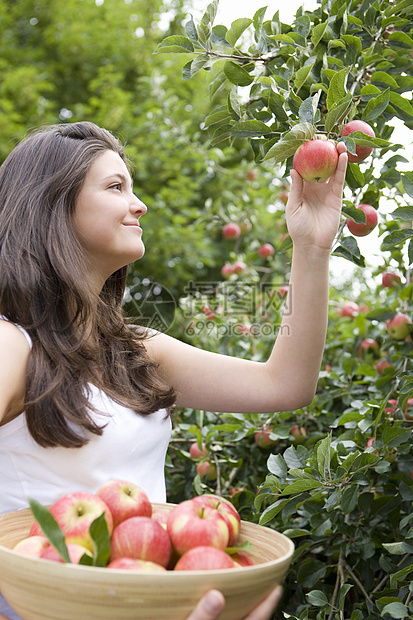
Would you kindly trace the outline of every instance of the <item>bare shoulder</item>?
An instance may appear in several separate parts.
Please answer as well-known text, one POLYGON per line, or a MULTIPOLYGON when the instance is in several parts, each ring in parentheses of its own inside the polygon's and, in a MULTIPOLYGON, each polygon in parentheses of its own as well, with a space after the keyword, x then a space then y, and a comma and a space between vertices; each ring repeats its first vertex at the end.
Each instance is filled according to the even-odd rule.
POLYGON ((27 365, 30 353, 30 346, 24 334, 13 324, 5 320, 0 319, 0 424, 8 421, 18 414, 24 402, 26 379, 26 373, 27 365))

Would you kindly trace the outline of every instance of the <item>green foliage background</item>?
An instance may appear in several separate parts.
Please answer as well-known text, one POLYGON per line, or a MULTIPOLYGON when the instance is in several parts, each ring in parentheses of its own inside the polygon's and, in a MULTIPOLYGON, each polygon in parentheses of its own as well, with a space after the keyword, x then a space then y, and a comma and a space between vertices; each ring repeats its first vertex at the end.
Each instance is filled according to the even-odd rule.
MULTIPOLYGON (((235 21, 230 28, 214 23, 218 3, 205 4, 203 19, 194 23, 183 0, 114 0, 96 4, 93 0, 0 0, 0 156, 2 160, 30 128, 47 123, 91 120, 113 131, 127 143, 127 152, 134 164, 135 191, 149 208, 144 220, 145 257, 131 268, 126 309, 139 319, 140 299, 156 282, 165 288, 148 301, 175 298, 177 309, 169 311, 170 333, 197 346, 263 361, 267 356, 286 301, 278 286, 287 282, 292 248, 286 233, 282 195, 287 189, 292 150, 318 132, 337 140, 341 123, 355 116, 372 124, 377 138, 367 142, 376 149, 365 164, 349 166, 343 221, 334 248, 335 260, 356 264, 355 277, 331 288, 328 338, 316 396, 311 406, 298 411, 243 415, 183 409, 175 412, 173 437, 167 459, 168 500, 177 501, 208 490, 231 498, 245 519, 278 529, 295 540, 296 553, 285 583, 285 596, 276 617, 345 619, 413 617, 412 589, 413 559, 413 460, 411 422, 404 413, 413 395, 411 339, 397 341, 388 336, 385 321, 399 311, 412 316, 413 209, 413 176, 401 146, 393 142, 390 121, 396 117, 412 129, 412 8, 410 0, 323 1, 314 12, 298 11, 293 24, 285 24, 267 8, 235 21), (378 209, 381 265, 372 268, 347 228, 345 218, 361 219, 354 206, 366 201, 378 209), (217 469, 216 479, 201 478, 188 451, 193 441, 204 442, 217 469), (386 268, 399 271, 402 284, 392 289, 382 288, 379 274, 386 268), (224 240, 221 232, 224 222, 240 222, 244 231, 237 240, 224 240), (223 264, 244 261, 245 269, 224 281, 220 273, 223 264), (355 317, 342 317, 338 311, 347 298, 360 304, 355 317), (255 442, 255 433, 270 428, 273 445, 265 449, 255 442), (257 250, 264 242, 274 245, 274 256, 262 259, 257 250), (365 338, 375 339, 379 348, 362 353, 358 347, 365 338), (305 429, 305 438, 299 445, 290 430, 294 423, 305 429), (380 375, 375 364, 386 358, 390 367, 380 375), (393 413, 388 399, 397 401, 393 413)), ((365 138, 346 139, 350 151, 365 138)))

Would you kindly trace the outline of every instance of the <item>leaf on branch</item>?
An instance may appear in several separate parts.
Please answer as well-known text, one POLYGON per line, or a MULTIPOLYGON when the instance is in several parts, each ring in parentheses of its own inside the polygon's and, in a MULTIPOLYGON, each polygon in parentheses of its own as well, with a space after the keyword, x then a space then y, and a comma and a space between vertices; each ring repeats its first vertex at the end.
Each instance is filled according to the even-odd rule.
POLYGON ((238 64, 232 61, 227 61, 224 66, 224 72, 229 81, 234 84, 240 86, 246 86, 250 85, 253 81, 253 77, 242 67, 238 64))
POLYGON ((227 42, 226 38, 226 34, 228 30, 226 26, 222 25, 217 25, 212 28, 211 35, 211 42, 222 45, 226 47, 231 48, 231 45, 227 42))
POLYGON ((314 65, 314 63, 310 64, 312 65, 305 66, 298 69, 295 75, 294 86, 295 89, 297 94, 306 81, 314 65))
POLYGON ((357 208, 353 205, 347 203, 342 210, 343 214, 352 220, 357 223, 366 224, 366 214, 361 209, 357 208))
POLYGON ((327 95, 327 109, 330 111, 335 104, 337 104, 343 100, 347 93, 346 86, 347 75, 347 71, 348 70, 344 69, 340 71, 335 73, 331 79, 330 82, 327 95))
POLYGON ((341 239, 341 245, 335 249, 332 253, 334 255, 343 257, 361 267, 365 267, 365 258, 361 255, 356 239, 353 237, 345 237, 341 239))
POLYGON ((394 78, 390 75, 384 71, 376 71, 371 77, 371 82, 374 83, 380 83, 389 85, 390 87, 398 89, 399 88, 398 84, 394 78))
POLYGON ((310 604, 317 607, 321 607, 328 606, 329 602, 326 596, 323 591, 319 590, 314 590, 312 591, 311 591, 306 595, 310 604))
POLYGON ((238 138, 266 135, 271 133, 271 129, 264 123, 260 121, 256 120, 246 121, 237 123, 233 125, 233 131, 234 135, 238 138))
POLYGON ((307 123, 314 124, 316 117, 318 109, 318 104, 321 94, 321 90, 313 96, 307 98, 301 105, 299 111, 299 119, 301 123, 307 123))
POLYGON ((408 116, 413 118, 413 108, 409 101, 405 98, 399 94, 391 91, 390 96, 390 104, 398 110, 399 110, 408 116))
POLYGON ((387 107, 390 101, 390 87, 376 97, 372 97, 369 101, 363 113, 363 118, 366 122, 375 120, 377 118, 382 114, 387 107))
POLYGON ((174 35, 165 38, 158 45, 154 53, 194 53, 194 47, 192 41, 187 37, 179 35, 174 35))
POLYGON ((191 19, 185 24, 185 31, 189 39, 194 42, 198 42, 198 35, 194 21, 191 15, 191 19))
POLYGON ((209 66, 210 59, 207 53, 197 56, 192 60, 185 64, 182 70, 182 75, 184 80, 190 79, 197 73, 202 69, 209 66))
POLYGON ((300 480, 297 480, 285 487, 282 491, 281 495, 285 496, 286 495, 290 495, 300 493, 311 490, 318 489, 322 488, 323 486, 321 482, 316 480, 311 480, 304 479, 300 480))
POLYGON ((403 187, 406 193, 412 198, 413 198, 413 172, 406 172, 402 177, 402 181, 403 187))
POLYGON ((233 21, 229 29, 226 34, 226 39, 229 44, 234 47, 236 43, 244 32, 251 24, 252 20, 248 18, 239 18, 233 21))
POLYGON ((329 133, 336 126, 341 123, 344 118, 348 113, 353 103, 352 95, 348 92, 343 98, 339 100, 332 104, 330 109, 325 118, 325 130, 329 133))
MULTIPOLYGON (((364 181, 364 176, 360 168, 357 164, 352 163, 348 164, 346 174, 346 181, 349 186, 352 190, 356 190, 364 186, 365 182, 364 181)), ((347 139, 342 141, 344 141, 350 153, 354 150, 349 146, 347 139)))
POLYGON ((388 235, 384 239, 381 245, 381 249, 385 251, 390 249, 399 244, 402 243, 408 239, 413 237, 413 229, 404 229, 398 230, 392 232, 388 235))
POLYGON ((292 128, 282 139, 271 147, 263 159, 265 161, 274 157, 276 158, 276 163, 280 163, 287 159, 294 154, 298 147, 307 141, 313 139, 315 132, 315 127, 308 123, 299 123, 292 128))
POLYGON ((404 221, 413 221, 413 207, 409 206, 407 207, 401 207, 397 208, 392 212, 389 214, 395 219, 400 219, 404 221))
POLYGON ((328 26, 328 22, 323 22, 314 27, 312 31, 311 42, 315 48, 322 39, 326 31, 328 26))

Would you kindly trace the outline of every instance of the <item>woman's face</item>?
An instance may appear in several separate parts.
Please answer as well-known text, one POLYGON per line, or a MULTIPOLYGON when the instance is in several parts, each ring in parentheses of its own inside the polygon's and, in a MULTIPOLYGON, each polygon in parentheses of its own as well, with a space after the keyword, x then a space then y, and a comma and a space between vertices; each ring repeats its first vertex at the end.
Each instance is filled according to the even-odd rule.
POLYGON ((94 269, 92 276, 99 280, 99 287, 113 273, 122 267, 142 257, 145 249, 142 240, 142 230, 138 219, 147 211, 146 206, 133 194, 132 180, 125 164, 121 157, 113 151, 107 149, 97 158, 88 171, 77 201, 73 217, 73 226, 80 242, 86 251, 94 269))

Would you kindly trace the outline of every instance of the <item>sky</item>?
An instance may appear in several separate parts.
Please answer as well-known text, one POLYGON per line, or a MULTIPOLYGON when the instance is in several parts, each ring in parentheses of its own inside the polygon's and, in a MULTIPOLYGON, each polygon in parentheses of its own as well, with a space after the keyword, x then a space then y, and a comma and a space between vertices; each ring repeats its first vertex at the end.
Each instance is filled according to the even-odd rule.
MULTIPOLYGON (((282 22, 291 24, 297 10, 301 5, 307 10, 314 10, 317 6, 316 0, 235 0, 220 0, 215 24, 223 24, 229 27, 234 20, 240 17, 247 17, 252 18, 255 12, 260 8, 267 6, 266 17, 270 18, 278 9, 282 22)), ((381 241, 378 236, 378 228, 365 237, 357 239, 361 253, 365 256, 367 265, 372 266, 382 265, 383 259, 380 250, 381 241)), ((402 153, 409 163, 398 165, 399 170, 411 170, 413 158, 413 131, 407 129, 404 124, 396 121, 391 123, 396 127, 390 141, 404 145, 405 151, 402 153)), ((338 257, 332 257, 332 270, 349 278, 356 268, 350 262, 338 257)), ((202 16, 210 0, 193 0, 194 9, 193 14, 195 20, 202 16)), ((387 211, 392 211, 397 205, 386 204, 387 211)))

